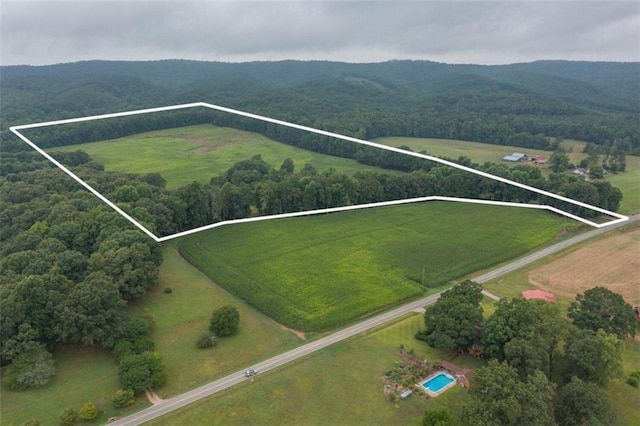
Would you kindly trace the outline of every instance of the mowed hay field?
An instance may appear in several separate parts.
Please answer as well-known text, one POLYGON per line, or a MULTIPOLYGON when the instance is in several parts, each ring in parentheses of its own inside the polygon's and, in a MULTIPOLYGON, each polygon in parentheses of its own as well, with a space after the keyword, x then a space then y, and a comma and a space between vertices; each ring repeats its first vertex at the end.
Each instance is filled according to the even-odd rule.
POLYGON ((181 244, 181 254, 215 281, 274 319, 293 328, 308 331, 327 329, 406 299, 418 296, 439 285, 516 257, 553 240, 562 230, 565 222, 556 216, 542 212, 525 209, 438 202, 379 208, 302 218, 293 218, 225 226, 186 237, 181 244))
POLYGON ((196 181, 207 184, 212 177, 222 174, 237 162, 245 160, 259 154, 264 160, 275 168, 279 168, 285 158, 291 158, 299 171, 307 162, 320 171, 331 168, 349 174, 359 170, 381 170, 374 167, 362 165, 353 160, 321 154, 277 142, 259 134, 235 129, 208 125, 198 125, 144 133, 117 139, 52 148, 50 152, 60 151, 69 152, 79 150, 85 151, 96 161, 104 165, 105 169, 129 173, 160 173, 167 181, 167 187, 173 188, 196 181))
POLYGON ((596 286, 602 286, 622 295, 627 302, 633 306, 640 304, 640 227, 636 227, 628 232, 615 234, 583 247, 532 270, 527 273, 527 278, 530 283, 539 288, 569 298, 574 298, 576 294, 581 293, 596 286))

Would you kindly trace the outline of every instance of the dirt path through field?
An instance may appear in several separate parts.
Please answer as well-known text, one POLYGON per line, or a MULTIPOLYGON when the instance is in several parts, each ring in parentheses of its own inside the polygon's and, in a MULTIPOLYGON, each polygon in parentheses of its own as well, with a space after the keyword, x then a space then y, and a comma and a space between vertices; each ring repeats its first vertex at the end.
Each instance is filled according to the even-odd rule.
POLYGON ((540 289, 573 299, 575 295, 595 286, 602 286, 622 295, 627 302, 634 306, 640 304, 640 228, 637 227, 631 231, 611 236, 577 250, 531 271, 527 275, 528 281, 540 289))

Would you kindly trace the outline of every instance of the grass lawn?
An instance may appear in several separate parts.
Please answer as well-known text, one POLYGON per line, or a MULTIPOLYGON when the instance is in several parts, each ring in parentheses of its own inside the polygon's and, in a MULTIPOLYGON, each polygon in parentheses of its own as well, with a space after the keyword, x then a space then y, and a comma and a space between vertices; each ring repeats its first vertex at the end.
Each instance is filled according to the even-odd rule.
MULTIPOLYGON (((104 397, 108 402, 110 397, 119 387, 117 365, 108 352, 100 350, 75 347, 63 347, 53 352, 57 372, 54 378, 44 387, 28 391, 16 392, 2 386, 1 395, 2 406, 0 419, 2 425, 19 425, 30 418, 40 420, 43 425, 51 425, 58 424, 58 418, 66 408, 72 408, 79 410, 82 405, 90 401, 96 401, 104 397)), ((94 422, 97 425, 100 420, 103 424, 109 416, 118 415, 122 412, 114 408, 110 403, 107 403, 109 411, 94 422)), ((145 402, 140 398, 133 409, 138 410, 144 408, 145 402)))
POLYGON ((321 154, 277 142, 259 134, 235 129, 208 125, 198 125, 173 129, 149 132, 112 140, 52 148, 48 151, 71 151, 82 150, 86 152, 96 161, 104 165, 105 169, 133 173, 160 173, 167 181, 167 188, 173 188, 196 181, 207 184, 212 177, 222 174, 237 162, 248 159, 254 155, 260 154, 264 160, 278 169, 285 158, 291 158, 299 171, 307 162, 320 171, 332 168, 349 175, 360 170, 380 171, 379 168, 362 165, 353 160, 321 154))
POLYGON ((157 392, 161 395, 171 395, 191 389, 236 370, 294 347, 304 342, 294 334, 282 328, 272 320, 257 312, 246 304, 214 284, 203 274, 187 263, 177 252, 177 242, 171 242, 166 245, 163 251, 164 259, 160 273, 160 285, 138 305, 132 308, 134 313, 140 315, 149 314, 154 318, 156 325, 154 339, 157 349, 164 357, 169 377, 168 383, 157 392), (209 321, 213 310, 229 303, 237 307, 241 317, 239 332, 231 337, 220 338, 214 348, 209 350, 196 349, 195 344, 200 336, 208 331, 209 321), (164 293, 165 287, 171 287, 173 292, 169 294, 164 293))
POLYGON ((397 302, 423 294, 427 286, 434 287, 472 272, 519 256, 554 239, 562 229, 564 221, 555 216, 533 210, 440 202, 388 207, 302 218, 295 218, 225 226, 184 238, 180 249, 185 258, 222 285, 271 317, 296 329, 309 330, 326 329, 397 302))
POLYGON ((412 315, 395 323, 329 347, 276 371, 257 376, 254 383, 244 383, 227 391, 205 399, 149 423, 154 425, 195 424, 232 425, 248 424, 265 425, 295 424, 300 425, 420 425, 425 408, 443 408, 449 410, 454 425, 464 425, 459 418, 459 405, 469 399, 466 391, 458 386, 429 401, 416 395, 396 403, 389 402, 384 398, 381 376, 400 360, 397 350, 401 344, 431 361, 447 359, 461 366, 478 367, 478 360, 466 357, 453 358, 454 354, 437 351, 414 339, 415 333, 424 327, 423 316, 412 315))
POLYGON ((623 192, 623 198, 619 209, 620 213, 627 214, 640 213, 640 157, 636 156, 627 156, 626 160, 627 164, 626 172, 607 175, 606 180, 623 192))
MULTIPOLYGON (((166 245, 163 251, 164 261, 160 270, 160 282, 157 288, 141 302, 129 308, 133 315, 149 314, 155 319, 156 327, 153 336, 157 349, 164 358, 168 375, 168 383, 156 392, 162 396, 184 392, 236 370, 299 345, 303 341, 217 286, 180 257, 174 243, 166 245), (239 308, 241 316, 240 331, 233 337, 221 338, 215 348, 208 350, 195 349, 196 339, 207 330, 209 318, 214 308, 230 303, 239 308), (164 287, 171 287, 174 291, 170 294, 163 293, 164 287)), ((20 424, 30 418, 39 419, 43 425, 57 424, 59 415, 68 407, 78 409, 86 402, 110 397, 119 387, 117 365, 108 352, 99 350, 64 346, 54 353, 57 371, 56 375, 50 383, 42 388, 24 392, 14 392, 2 387, 1 425, 20 424)), ((108 402, 108 413, 101 415, 93 424, 104 424, 109 416, 119 416, 139 410, 149 405, 145 398, 139 396, 137 404, 125 411, 117 410, 108 402)))

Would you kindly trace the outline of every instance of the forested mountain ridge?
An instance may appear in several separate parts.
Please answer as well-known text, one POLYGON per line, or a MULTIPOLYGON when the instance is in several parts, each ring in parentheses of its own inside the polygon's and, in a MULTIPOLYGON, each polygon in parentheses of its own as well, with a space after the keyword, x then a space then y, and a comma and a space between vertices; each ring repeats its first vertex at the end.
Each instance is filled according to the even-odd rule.
POLYGON ((609 144, 627 138, 633 148, 640 151, 640 63, 603 63, 550 61, 494 66, 444 64, 426 61, 393 61, 381 63, 359 64, 319 61, 295 61, 231 63, 167 60, 148 62, 117 62, 93 61, 45 66, 2 66, 0 81, 3 137, 10 125, 180 103, 205 101, 366 138, 394 135, 464 139, 492 143, 542 147, 541 136, 582 139, 598 144, 609 144))

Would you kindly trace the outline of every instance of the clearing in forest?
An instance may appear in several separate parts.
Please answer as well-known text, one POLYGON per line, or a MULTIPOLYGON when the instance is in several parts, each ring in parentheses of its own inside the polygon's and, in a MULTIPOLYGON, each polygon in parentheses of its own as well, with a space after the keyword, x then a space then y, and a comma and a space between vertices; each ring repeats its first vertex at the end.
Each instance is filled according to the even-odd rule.
POLYGON ((291 158, 299 170, 306 164, 311 164, 318 172, 332 168, 341 173, 352 174, 357 171, 380 171, 379 168, 360 164, 355 160, 322 154, 278 142, 258 133, 204 124, 142 133, 115 139, 49 148, 47 152, 71 152, 79 150, 84 151, 109 171, 129 172, 134 171, 141 174, 158 173, 167 181, 167 188, 175 188, 195 181, 205 184, 213 177, 223 174, 236 163, 250 158, 255 155, 260 155, 264 161, 277 169, 286 158, 291 158))
MULTIPOLYGON (((163 112, 163 113, 194 108, 203 108, 218 114, 232 115, 231 123, 238 119, 237 125, 241 126, 251 120, 257 120, 264 129, 269 128, 275 134, 291 132, 291 128, 303 134, 294 136, 310 142, 310 146, 316 144, 331 145, 333 150, 332 155, 343 156, 345 149, 344 141, 380 150, 386 154, 393 153, 427 160, 527 191, 587 209, 616 219, 603 223, 594 222, 560 209, 548 206, 542 207, 597 228, 627 221, 627 217, 608 210, 498 176, 433 156, 417 153, 364 140, 293 123, 202 102, 133 111, 15 126, 9 127, 13 133, 58 167, 155 241, 159 242, 215 228, 225 224, 253 222, 257 220, 265 220, 306 215, 313 215, 385 205, 391 205, 403 202, 429 201, 421 198, 389 201, 329 208, 315 210, 245 218, 215 223, 161 237, 157 236, 138 220, 62 164, 21 132, 36 129, 36 134, 45 127, 69 124, 80 126, 92 121, 115 118, 120 119, 132 116, 163 112), (306 140, 311 135, 316 138, 319 134, 321 139, 306 140)), ((147 120, 144 124, 147 128, 157 126, 161 123, 166 127, 165 118, 147 120)), ((103 125, 90 129, 86 136, 93 132, 100 135, 104 132, 115 131, 103 125)), ((492 200, 482 200, 483 203, 498 205, 505 204, 492 200)), ((540 209, 541 205, 521 204, 522 207, 540 209)), ((119 122, 121 132, 130 123, 119 122)), ((181 122, 179 118, 168 117, 175 123, 181 122)), ((461 199, 449 199, 454 202, 461 199)))

